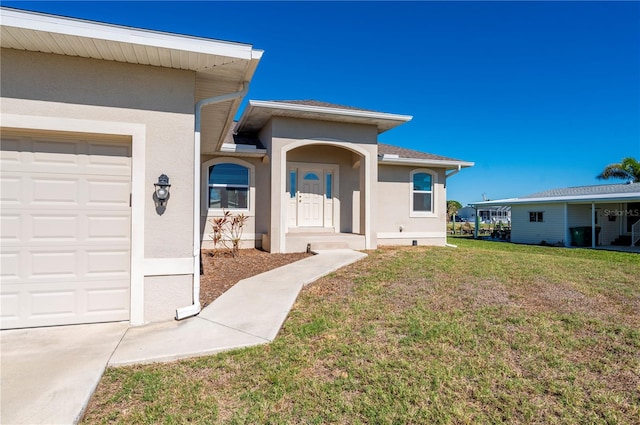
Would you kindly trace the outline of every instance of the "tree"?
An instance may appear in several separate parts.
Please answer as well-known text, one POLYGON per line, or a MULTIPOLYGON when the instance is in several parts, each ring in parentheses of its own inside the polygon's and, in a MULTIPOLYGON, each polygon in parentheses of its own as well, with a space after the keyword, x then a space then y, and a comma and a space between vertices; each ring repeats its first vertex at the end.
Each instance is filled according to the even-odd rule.
POLYGON ((604 169, 596 178, 605 180, 609 178, 630 180, 637 183, 640 182, 640 162, 632 157, 628 157, 623 159, 620 163, 607 165, 604 169))
POLYGON ((462 207, 462 204, 459 202, 454 200, 450 200, 448 201, 447 202, 447 213, 449 218, 452 219, 462 207))

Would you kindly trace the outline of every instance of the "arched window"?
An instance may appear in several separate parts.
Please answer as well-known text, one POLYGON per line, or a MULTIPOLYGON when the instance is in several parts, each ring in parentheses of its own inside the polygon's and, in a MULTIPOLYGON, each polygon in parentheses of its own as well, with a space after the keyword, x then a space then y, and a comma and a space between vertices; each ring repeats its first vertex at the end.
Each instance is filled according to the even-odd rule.
POLYGON ((209 167, 209 178, 208 183, 209 191, 209 208, 218 209, 226 209, 233 210, 249 208, 249 187, 250 177, 248 168, 237 164, 229 163, 219 163, 209 167))
POLYGON ((429 173, 421 171, 412 172, 412 190, 411 196, 412 212, 419 214, 433 213, 433 176, 429 173))

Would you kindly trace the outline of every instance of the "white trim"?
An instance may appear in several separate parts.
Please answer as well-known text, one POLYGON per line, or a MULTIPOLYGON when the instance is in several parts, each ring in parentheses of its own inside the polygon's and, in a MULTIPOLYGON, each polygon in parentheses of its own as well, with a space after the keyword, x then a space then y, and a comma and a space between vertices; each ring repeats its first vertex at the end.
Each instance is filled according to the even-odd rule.
MULTIPOLYGON (((437 194, 436 186, 438 182, 438 173, 433 170, 425 168, 418 168, 410 171, 409 176, 409 217, 430 217, 434 218, 438 217, 437 204, 438 199, 437 194), (413 206, 413 196, 414 192, 413 185, 413 179, 414 175, 419 173, 428 174, 432 177, 431 188, 431 211, 414 211, 413 206)), ((426 191, 418 191, 422 193, 426 191)))
MULTIPOLYGON (((126 45, 137 45, 190 52, 211 56, 223 56, 248 60, 259 59, 262 55, 262 51, 253 49, 251 45, 162 32, 88 21, 33 12, 24 12, 1 8, 0 13, 3 27, 14 27, 26 30, 59 34, 69 37, 117 42, 126 45)), ((84 47, 84 42, 77 45, 84 47)))
MULTIPOLYGON (((290 197, 286 190, 286 181, 289 177, 287 173, 287 153, 292 150, 302 146, 317 145, 325 145, 334 146, 354 152, 362 156, 365 162, 365 174, 364 178, 365 196, 365 249, 375 249, 376 247, 373 242, 371 211, 372 202, 371 198, 373 190, 371 186, 372 162, 370 152, 364 149, 357 144, 345 141, 314 139, 302 139, 287 145, 281 148, 280 169, 280 195, 276 194, 272 194, 272 196, 281 196, 281 208, 284 208, 288 200, 282 197, 290 197)), ((286 233, 288 226, 287 219, 287 215, 281 213, 279 218, 280 222, 280 233, 278 236, 280 244, 280 252, 286 252, 286 233)), ((271 235, 272 239, 275 236, 271 235)))
POLYGON ((201 164, 201 204, 200 208, 202 217, 213 216, 221 216, 224 211, 243 213, 248 216, 255 216, 255 194, 256 190, 255 185, 255 166, 251 163, 235 157, 216 157, 201 164), (247 209, 225 209, 209 208, 209 195, 208 191, 209 183, 209 167, 222 163, 230 163, 244 167, 249 170, 249 203, 247 209))
POLYGON ((267 149, 259 149, 253 145, 236 144, 228 143, 223 143, 220 149, 220 153, 226 154, 251 157, 264 157, 267 153, 267 149))
POLYGON ((378 158, 378 162, 382 164, 389 165, 415 166, 422 167, 426 166, 462 168, 472 167, 476 164, 473 162, 450 160, 423 159, 409 158, 390 157, 388 153, 383 156, 378 158))
POLYGON ((262 101, 256 100, 249 100, 249 106, 267 108, 286 111, 295 111, 315 113, 340 116, 349 116, 398 121, 407 122, 411 120, 414 116, 378 112, 343 108, 316 106, 312 105, 294 104, 283 102, 262 101))
POLYGON ((144 214, 145 208, 145 180, 146 126, 142 124, 119 122, 77 119, 57 117, 8 114, 2 113, 0 117, 0 127, 4 127, 28 130, 54 131, 114 135, 131 137, 132 150, 131 183, 132 202, 131 215, 131 250, 130 277, 131 281, 130 294, 130 322, 132 326, 144 324, 144 273, 143 262, 144 258, 145 222, 144 214))
POLYGON ((446 232, 377 232, 378 239, 409 239, 432 238, 439 238, 446 237, 446 232))
POLYGON ((186 258, 164 258, 144 259, 144 277, 151 276, 186 275, 193 275, 193 260, 190 256, 186 258))

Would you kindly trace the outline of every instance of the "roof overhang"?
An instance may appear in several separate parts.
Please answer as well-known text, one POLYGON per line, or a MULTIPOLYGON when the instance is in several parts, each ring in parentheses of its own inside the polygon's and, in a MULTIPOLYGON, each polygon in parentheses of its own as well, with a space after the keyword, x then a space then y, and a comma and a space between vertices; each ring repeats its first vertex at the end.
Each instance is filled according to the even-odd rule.
POLYGON ((607 202, 617 202, 640 201, 640 193, 621 193, 619 194, 583 195, 573 196, 542 197, 540 198, 512 198, 472 203, 469 205, 476 206, 511 205, 522 204, 563 203, 587 203, 596 202, 600 203, 607 202))
MULTIPOLYGON (((0 8, 0 46, 4 48, 102 60, 191 71, 196 73, 195 101, 241 91, 252 79, 264 51, 245 44, 134 28, 6 8, 0 8)), ((203 126, 202 148, 220 146, 243 99, 234 99, 206 107, 202 112, 203 126)))
POLYGON ((371 125, 376 126, 379 134, 412 120, 412 116, 351 109, 296 104, 281 102, 250 100, 242 115, 236 128, 238 131, 253 132, 259 131, 272 117, 286 117, 358 124, 371 125))
POLYGON ((90 58, 203 72, 210 72, 218 66, 239 60, 248 61, 259 61, 263 52, 255 49, 250 45, 160 32, 55 16, 39 13, 0 8, 0 16, 2 21, 1 46, 7 48, 90 58))
POLYGON ((424 167, 431 167, 444 168, 448 170, 453 169, 458 169, 472 167, 476 164, 472 162, 447 160, 425 159, 403 158, 400 157, 396 158, 391 158, 385 155, 378 158, 378 164, 424 167))

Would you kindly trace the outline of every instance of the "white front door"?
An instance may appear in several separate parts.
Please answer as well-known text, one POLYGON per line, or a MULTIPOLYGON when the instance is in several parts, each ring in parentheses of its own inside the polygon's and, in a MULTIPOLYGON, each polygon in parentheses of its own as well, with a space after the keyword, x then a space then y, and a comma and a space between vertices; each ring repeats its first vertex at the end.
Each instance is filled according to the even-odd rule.
POLYGON ((322 169, 300 168, 298 175, 298 197, 297 220, 298 226, 305 227, 323 227, 324 223, 324 174, 322 169))

